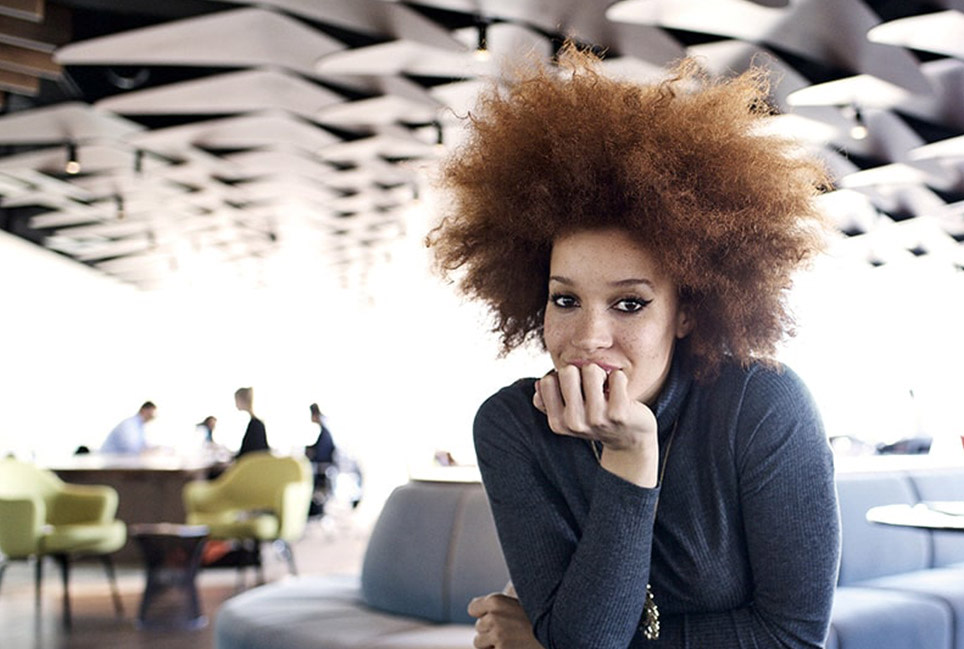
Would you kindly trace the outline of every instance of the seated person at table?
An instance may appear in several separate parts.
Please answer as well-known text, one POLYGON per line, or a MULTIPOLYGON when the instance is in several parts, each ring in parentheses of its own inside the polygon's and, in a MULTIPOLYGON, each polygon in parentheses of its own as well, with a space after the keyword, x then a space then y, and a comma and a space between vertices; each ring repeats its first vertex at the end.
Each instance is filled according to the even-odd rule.
POLYGON ((335 462, 335 452, 336 450, 331 433, 327 426, 327 419, 321 411, 317 403, 310 404, 311 421, 319 427, 319 434, 317 440, 311 445, 305 447, 306 456, 313 462, 330 464, 335 462))
POLYGON ((149 449, 145 436, 144 425, 155 418, 156 408, 155 404, 150 401, 145 401, 136 414, 121 421, 108 435, 100 450, 104 453, 127 454, 137 454, 149 449))
POLYGON ((238 389, 235 393, 235 401, 237 409, 249 413, 250 419, 239 449, 235 457, 239 458, 248 452, 270 450, 266 435, 265 423, 253 414, 253 388, 247 387, 238 389))
POLYGON ((203 421, 197 424, 196 429, 200 436, 202 436, 202 443, 213 444, 213 431, 215 428, 217 420, 215 416, 207 416, 203 421))

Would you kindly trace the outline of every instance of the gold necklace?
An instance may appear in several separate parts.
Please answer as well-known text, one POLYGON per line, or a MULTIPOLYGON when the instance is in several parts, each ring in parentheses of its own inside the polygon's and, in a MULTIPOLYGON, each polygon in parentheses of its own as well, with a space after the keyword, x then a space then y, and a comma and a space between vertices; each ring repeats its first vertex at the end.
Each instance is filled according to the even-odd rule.
MULTIPOLYGON (((659 612, 650 584, 646 584, 646 596, 642 615, 638 627, 646 640, 655 640, 659 638, 660 629, 659 612)), ((662 485, 670 451, 678 426, 678 417, 667 441, 662 463, 659 472, 658 485, 662 485)), ((601 466, 601 452, 596 445, 596 440, 588 440, 598 464, 601 466)), ((656 505, 658 509, 658 497, 656 505)))

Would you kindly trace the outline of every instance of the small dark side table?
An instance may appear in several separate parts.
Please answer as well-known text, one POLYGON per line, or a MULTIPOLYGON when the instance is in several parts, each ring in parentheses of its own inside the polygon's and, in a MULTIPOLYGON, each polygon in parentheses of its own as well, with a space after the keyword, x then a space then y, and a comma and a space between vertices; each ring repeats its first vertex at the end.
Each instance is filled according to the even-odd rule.
POLYGON ((196 583, 196 576, 200 566, 203 548, 209 532, 207 526, 166 523, 146 523, 130 525, 130 533, 140 546, 144 557, 146 569, 146 585, 137 616, 137 627, 143 629, 198 629, 207 625, 207 618, 202 614, 196 583))

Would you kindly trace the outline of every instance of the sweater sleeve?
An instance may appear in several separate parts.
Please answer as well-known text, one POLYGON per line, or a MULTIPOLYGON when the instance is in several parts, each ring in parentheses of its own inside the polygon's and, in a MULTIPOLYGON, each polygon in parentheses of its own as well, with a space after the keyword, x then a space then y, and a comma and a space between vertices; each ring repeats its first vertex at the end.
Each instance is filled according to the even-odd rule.
POLYGON ((535 445, 548 452, 574 440, 536 440, 537 435, 554 435, 535 418, 543 415, 526 403, 521 389, 504 391, 489 399, 477 413, 474 432, 478 460, 510 574, 538 640, 547 649, 626 649, 634 639, 643 609, 649 572, 653 521, 658 490, 639 487, 597 467, 588 499, 588 512, 581 529, 567 501, 571 486, 554 484, 539 463, 535 445))
POLYGON ((780 374, 766 371, 756 373, 746 385, 738 415, 734 454, 739 483, 738 494, 753 585, 752 601, 746 606, 722 612, 685 614, 682 627, 670 632, 658 646, 674 647, 731 646, 767 648, 823 647, 827 636, 839 561, 840 531, 831 453, 817 410, 801 381, 788 369, 780 374))

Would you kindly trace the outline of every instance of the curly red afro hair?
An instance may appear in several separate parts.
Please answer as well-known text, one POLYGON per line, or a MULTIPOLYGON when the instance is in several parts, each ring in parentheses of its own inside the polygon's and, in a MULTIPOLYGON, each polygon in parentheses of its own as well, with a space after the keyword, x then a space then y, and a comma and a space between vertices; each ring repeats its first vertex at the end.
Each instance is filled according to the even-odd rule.
POLYGON ((558 69, 539 65, 500 87, 492 84, 470 116, 468 140, 441 167, 441 187, 447 191, 448 212, 427 239, 444 274, 461 268, 460 288, 467 296, 485 301, 493 311, 504 354, 533 337, 541 340, 551 248, 557 236, 578 230, 616 227, 625 230, 651 252, 679 289, 680 298, 695 324, 686 346, 698 377, 712 376, 728 355, 742 363, 771 359, 779 341, 793 329, 785 298, 794 270, 821 248, 824 220, 813 198, 830 184, 822 164, 802 155, 795 141, 761 132, 771 110, 767 72, 756 68, 730 79, 710 79, 693 60, 682 61, 663 82, 645 85, 604 77, 596 57, 569 44, 560 52, 558 69))

